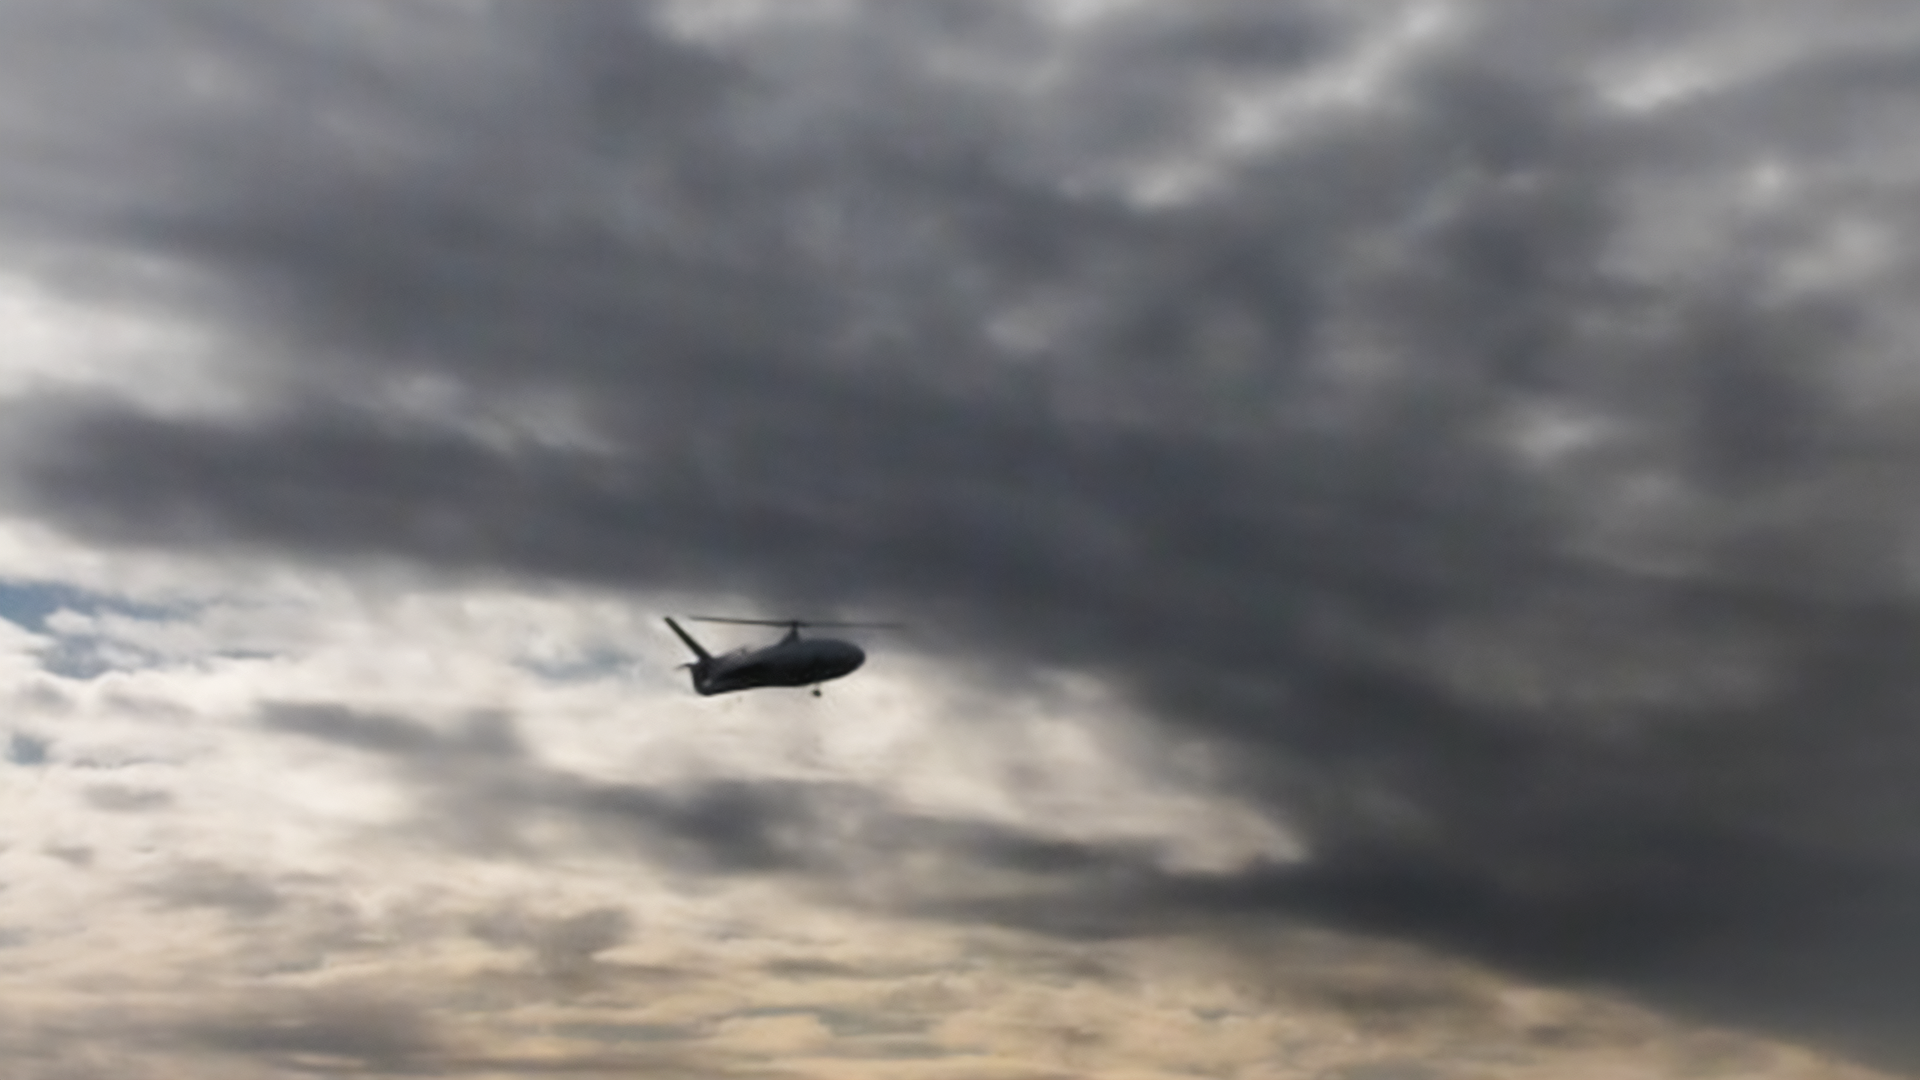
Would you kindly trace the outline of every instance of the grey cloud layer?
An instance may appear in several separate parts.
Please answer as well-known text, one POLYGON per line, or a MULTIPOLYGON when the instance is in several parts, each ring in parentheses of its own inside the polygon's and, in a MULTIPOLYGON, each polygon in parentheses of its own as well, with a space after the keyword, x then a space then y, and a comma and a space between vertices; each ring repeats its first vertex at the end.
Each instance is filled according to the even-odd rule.
MULTIPOLYGON (((0 170, 8 226, 59 254, 64 281, 136 254, 191 270, 191 303, 238 336, 261 416, 214 422, 145 416, 106 399, 44 398, 9 407, 16 503, 82 535, 138 545, 267 545, 319 558, 388 557, 631 586, 744 592, 777 609, 885 608, 937 627, 955 651, 1086 667, 1120 682, 1164 720, 1242 751, 1241 784, 1300 828, 1315 858, 1236 881, 1175 881, 1120 852, 1083 853, 1117 928, 1214 910, 1300 915, 1424 939, 1533 970, 1609 981, 1720 1017, 1832 1037, 1911 1067, 1920 809, 1910 795, 1919 625, 1907 596, 1905 498, 1915 465, 1903 399, 1859 392, 1876 356, 1899 353, 1882 301, 1911 277, 1905 162, 1883 103, 1915 83, 1896 6, 1842 5, 1833 23, 1882 28, 1871 49, 1804 28, 1796 8, 1679 20, 1667 4, 1486 5, 1374 102, 1320 116, 1294 141, 1233 166, 1192 203, 1144 208, 1109 180, 1124 166, 1192 146, 1220 86, 1330 62, 1376 31, 1307 5, 1205 3, 1117 18, 1064 51, 1051 89, 965 74, 968 63, 1042 54, 1049 30, 1008 6, 878 4, 870 19, 791 29, 716 54, 672 41, 621 7, 562 3, 509 8, 147 4, 153 38, 137 56, 77 35, 116 7, 18 6, 9 17, 86 63, 7 76, 74 103, 75 124, 34 116, 8 134, 41 154, 0 170), (1784 42, 1811 42, 1758 74, 1649 114, 1608 111, 1584 79, 1603 62, 1676 40, 1784 42), (1670 273, 1636 269, 1631 256, 1692 225, 1654 196, 1734 187, 1763 158, 1811 177, 1775 209, 1728 217, 1670 273), (1825 291, 1786 279, 1849 214, 1880 230, 1895 254, 1869 277, 1825 291)), ((644 792, 572 792, 587 816, 631 816, 738 871, 806 860, 765 824, 806 801, 747 786, 681 806, 644 792)), ((291 714, 289 729, 405 756, 427 735, 397 723, 291 714)), ((1056 926, 1057 906, 995 916, 1056 926)))
POLYGON ((514 719, 493 715, 473 718, 454 731, 441 731, 418 722, 331 707, 288 703, 270 707, 260 719, 266 730, 375 754, 397 768, 419 800, 412 829, 468 850, 538 859, 544 854, 527 836, 556 821, 595 847, 624 848, 692 874, 766 874, 813 880, 831 891, 863 893, 882 902, 914 909, 968 891, 964 876, 998 869, 1038 886, 1110 867, 1131 875, 1144 853, 1126 845, 1086 845, 1033 837, 1007 826, 945 819, 915 813, 863 788, 840 782, 712 777, 669 785, 593 781, 544 763, 522 740, 514 719), (910 852, 920 856, 906 869, 898 867, 910 852))

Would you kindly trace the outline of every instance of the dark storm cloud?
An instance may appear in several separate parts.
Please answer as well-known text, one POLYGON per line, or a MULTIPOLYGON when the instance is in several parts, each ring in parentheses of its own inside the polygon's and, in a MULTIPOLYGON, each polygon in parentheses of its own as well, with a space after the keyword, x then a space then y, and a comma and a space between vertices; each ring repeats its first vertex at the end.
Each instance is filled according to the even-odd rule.
POLYGON ((1354 49, 1370 25, 1302 4, 1144 6, 1071 40, 1010 9, 909 2, 709 53, 665 38, 634 8, 554 2, 489 13, 395 4, 375 33, 360 6, 145 4, 155 47, 124 55, 79 33, 113 6, 20 5, 7 18, 102 68, 93 82, 40 62, 18 80, 72 97, 100 129, 33 128, 38 165, 5 167, 9 228, 63 246, 62 281, 113 255, 147 255, 193 271, 192 303, 238 337, 260 415, 216 421, 142 415, 104 398, 33 399, 6 417, 18 504, 92 539, 210 549, 232 545, 753 596, 771 610, 890 609, 939 630, 948 649, 998 662, 1079 665, 1114 680, 1169 725, 1232 748, 1241 789, 1288 819, 1312 852, 1301 866, 1204 879, 1169 876, 1141 855, 898 819, 865 794, 831 787, 723 782, 671 791, 589 784, 530 763, 504 720, 447 735, 404 720, 282 709, 267 724, 399 760, 467 843, 516 851, 515 809, 541 805, 707 871, 818 873, 928 835, 974 862, 1090 887, 951 911, 1087 935, 1206 915, 1307 918, 1418 939, 1536 973, 1609 983, 1718 1018, 1829 1038, 1910 1068, 1920 1051, 1903 1011, 1920 991, 1920 811, 1909 780, 1920 763, 1920 616, 1906 595, 1912 409, 1896 392, 1866 402, 1853 380, 1887 333, 1876 296, 1910 267, 1911 184, 1890 102, 1919 85, 1897 5, 1841 4, 1820 26, 1885 25, 1864 50, 1835 42, 1641 115, 1604 107, 1591 78, 1607 61, 1684 41, 1707 63, 1737 34, 1820 42, 1797 8, 1729 15, 1625 2, 1461 5, 1467 22, 1371 103, 1327 112, 1272 152, 1249 151, 1190 201, 1147 208, 1125 197, 1114 170, 1177 152, 1203 156, 1211 96, 1248 77, 1293 75, 1354 49), (1732 216, 1678 274, 1636 269, 1632 248, 1693 224, 1650 196, 1700 190, 1715 209, 1769 155, 1813 177, 1775 209, 1732 216), (1878 279, 1824 293, 1787 280, 1847 215, 1865 215, 1896 253, 1878 279), (1060 45, 1052 87, 1035 92, 966 64, 1038 56, 1060 45))

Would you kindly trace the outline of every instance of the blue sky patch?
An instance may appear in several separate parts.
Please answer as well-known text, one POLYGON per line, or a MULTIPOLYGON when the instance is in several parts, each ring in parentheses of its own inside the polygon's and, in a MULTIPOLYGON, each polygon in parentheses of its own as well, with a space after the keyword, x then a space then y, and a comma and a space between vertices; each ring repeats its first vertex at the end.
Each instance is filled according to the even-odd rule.
POLYGON ((28 734, 15 732, 10 738, 6 754, 7 761, 17 765, 28 766, 44 764, 48 759, 49 743, 45 740, 28 734))
POLYGON ((0 579, 0 617, 36 633, 49 633, 48 619, 62 609, 89 615, 110 612, 142 619, 160 619, 179 616, 185 610, 180 607, 137 603, 114 598, 61 583, 0 579))
POLYGON ((46 672, 68 678, 89 679, 113 670, 144 666, 153 659, 125 642, 113 642, 96 635, 61 633, 50 626, 50 619, 62 609, 90 616, 108 613, 144 620, 165 620, 191 613, 192 608, 180 605, 166 606, 131 602, 59 583, 12 580, 0 580, 0 616, 34 633, 56 637, 56 643, 41 651, 41 666, 46 672))

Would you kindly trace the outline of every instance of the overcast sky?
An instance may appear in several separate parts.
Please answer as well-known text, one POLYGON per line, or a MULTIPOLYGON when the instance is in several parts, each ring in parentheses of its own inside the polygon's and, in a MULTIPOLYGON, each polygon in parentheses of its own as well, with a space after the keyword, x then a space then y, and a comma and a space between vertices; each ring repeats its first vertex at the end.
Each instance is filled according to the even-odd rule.
MULTIPOLYGON (((0 1061, 20 1080, 246 1080, 308 1076, 1363 1080, 1920 1077, 1920 307, 1920 10, 1907 0, 680 0, 0 0, 0 1061), (828 689, 696 698, 663 613, 903 620, 860 637, 871 663, 828 689)), ((711 627, 716 648, 762 640, 747 627, 711 627)))

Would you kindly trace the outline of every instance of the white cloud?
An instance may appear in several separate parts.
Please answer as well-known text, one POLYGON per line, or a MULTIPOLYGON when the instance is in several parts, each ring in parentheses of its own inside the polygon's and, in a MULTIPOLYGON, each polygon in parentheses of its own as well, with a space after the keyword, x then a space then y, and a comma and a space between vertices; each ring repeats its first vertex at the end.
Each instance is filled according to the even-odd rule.
MULTIPOLYGON (((0 398, 21 398, 63 390, 118 398, 163 415, 229 415, 246 410, 250 404, 245 383, 223 354, 226 349, 206 326, 155 306, 116 302, 104 297, 84 297, 58 292, 34 276, 0 267, 0 398)), ((167 277, 163 270, 148 268, 145 275, 167 277)))

